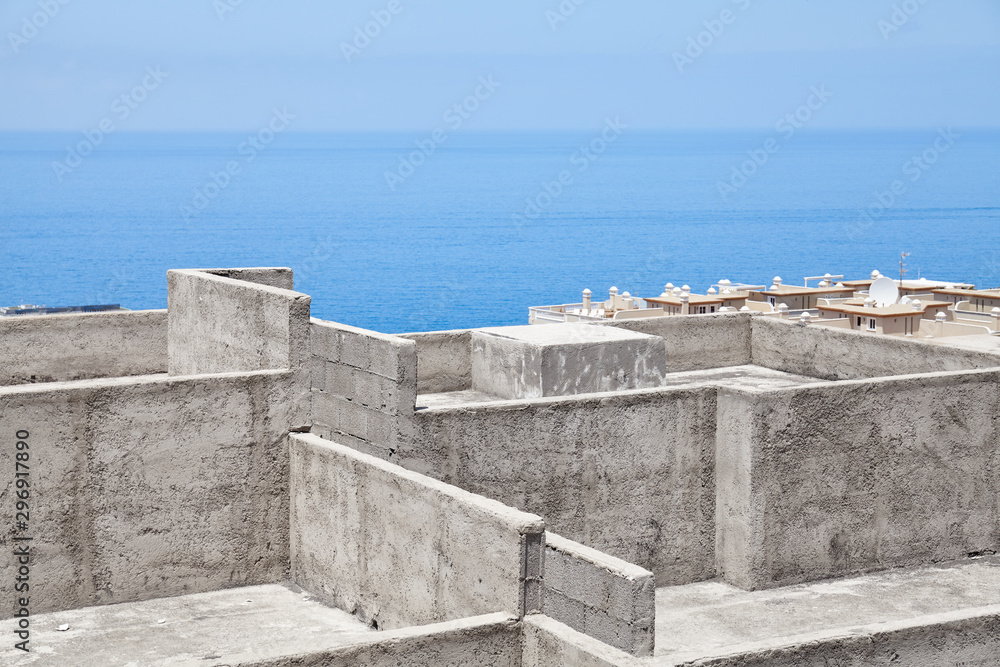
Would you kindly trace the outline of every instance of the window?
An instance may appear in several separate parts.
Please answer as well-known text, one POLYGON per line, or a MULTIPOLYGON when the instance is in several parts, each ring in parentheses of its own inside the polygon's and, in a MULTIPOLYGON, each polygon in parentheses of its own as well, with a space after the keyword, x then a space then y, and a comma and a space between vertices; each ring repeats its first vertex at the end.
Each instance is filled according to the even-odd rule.
POLYGON ((875 331, 876 329, 876 320, 873 318, 869 318, 868 321, 868 330, 875 331))
POLYGON ((700 307, 699 308, 699 314, 705 314, 706 312, 706 307, 702 306, 700 307))
POLYGON ((862 319, 859 315, 857 318, 857 326, 860 328, 862 325, 862 319))
POLYGON ((711 313, 715 313, 716 311, 716 310, 715 306, 711 306, 710 311, 711 313))
POLYGON ((769 297, 769 302, 771 306, 775 306, 776 304, 776 298, 774 297, 769 297))

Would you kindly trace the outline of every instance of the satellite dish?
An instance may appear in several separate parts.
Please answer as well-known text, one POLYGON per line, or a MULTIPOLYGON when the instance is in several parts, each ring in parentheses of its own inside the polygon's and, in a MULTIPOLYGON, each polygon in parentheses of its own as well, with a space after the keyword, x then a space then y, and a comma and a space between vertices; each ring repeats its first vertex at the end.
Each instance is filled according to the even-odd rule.
POLYGON ((876 307, 883 307, 895 304, 899 296, 899 290, 895 282, 891 279, 884 276, 881 276, 872 283, 869 289, 870 296, 875 299, 876 307))

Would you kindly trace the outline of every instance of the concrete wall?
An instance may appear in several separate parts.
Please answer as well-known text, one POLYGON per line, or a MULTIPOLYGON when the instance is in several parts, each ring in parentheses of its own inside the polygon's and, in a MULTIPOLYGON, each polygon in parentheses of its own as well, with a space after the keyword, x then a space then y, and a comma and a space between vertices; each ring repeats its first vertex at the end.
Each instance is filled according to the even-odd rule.
POLYGON ((546 615, 537 614, 524 617, 522 622, 524 635, 522 661, 523 667, 638 667, 642 665, 659 663, 634 657, 575 630, 564 624, 546 615))
POLYGON ((653 573, 547 531, 545 545, 543 610, 546 615, 607 644, 637 656, 653 656, 655 621, 655 587, 653 573))
POLYGON ((418 384, 417 389, 419 393, 432 393, 470 390, 472 382, 471 369, 471 330, 454 330, 423 333, 398 334, 400 338, 412 340, 417 344, 417 364, 418 384))
MULTIPOLYGON (((188 375, 302 367, 308 357, 310 297, 293 291, 196 270, 170 270, 168 274, 168 296, 169 328, 168 339, 169 371, 170 375, 188 375)), ((274 282, 287 282, 285 270, 277 269, 274 282)), ((260 281, 268 270, 259 268, 252 277, 260 281)))
POLYGON ((719 400, 717 490, 720 569, 728 582, 746 588, 763 588, 872 570, 955 559, 987 550, 1000 552, 1000 423, 1000 370, 944 373, 869 381, 853 381, 765 391, 721 389, 719 400))
MULTIPOLYGON (((8 510, 6 527, 0 534, 0 580, 13 584, 16 567, 12 537, 31 536, 30 596, 32 613, 146 599, 284 580, 288 570, 288 487, 286 434, 308 416, 298 410, 291 372, 260 373, 191 379, 92 380, 73 385, 36 385, 0 389, 0 432, 6 440, 0 450, 0 504, 8 510), (27 530, 15 530, 15 435, 27 430, 29 486, 27 530)), ((12 607, 3 605, 0 614, 10 616, 12 607)))
POLYGON ((296 584, 378 628, 391 629, 501 611, 517 615, 541 609, 540 583, 544 525, 541 519, 415 473, 341 445, 307 434, 294 434, 289 437, 291 454, 291 541, 292 577, 296 584))
POLYGON ((369 454, 389 459, 398 451, 402 443, 412 442, 417 385, 417 345, 413 341, 338 324, 313 319, 311 325, 311 355, 310 360, 313 413, 313 434, 337 440, 369 454))
POLYGON ((0 317, 0 386, 39 382, 46 382, 165 373, 167 369, 167 310, 33 316, 0 317))
POLYGON ((754 316, 752 323, 752 363, 778 370, 830 380, 857 379, 980 368, 1000 367, 1000 355, 974 352, 924 342, 917 338, 910 339, 871 334, 861 331, 848 331, 835 329, 821 325, 800 325, 786 321, 754 316))
POLYGON ((408 468, 544 517, 550 528, 567 537, 652 571, 659 585, 686 583, 714 577, 714 455, 716 389, 710 388, 639 390, 611 395, 487 403, 450 408, 430 408, 416 412, 418 429, 416 443, 399 451, 396 460, 408 468))
POLYGON ((199 271, 222 277, 269 286, 281 289, 294 290, 293 272, 290 268, 280 267, 274 268, 244 268, 200 269, 199 271))
POLYGON ((248 660, 240 662, 241 667, 389 667, 443 667, 522 667, 521 630, 515 617, 498 613, 466 619, 378 633, 375 641, 318 653, 261 661, 248 660))
POLYGON ((606 325, 663 337, 666 343, 666 371, 671 372, 697 370, 747 364, 751 363, 750 315, 746 313, 724 313, 703 317, 664 317, 636 320, 614 321, 606 325))

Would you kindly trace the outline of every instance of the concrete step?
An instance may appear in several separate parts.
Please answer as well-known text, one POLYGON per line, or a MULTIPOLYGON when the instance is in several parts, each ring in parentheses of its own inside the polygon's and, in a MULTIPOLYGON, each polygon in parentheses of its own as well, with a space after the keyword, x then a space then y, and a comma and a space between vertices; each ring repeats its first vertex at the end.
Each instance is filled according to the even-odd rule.
POLYGON ((65 667, 99 665, 103 667, 198 665, 202 667, 237 664, 317 651, 369 641, 375 634, 354 616, 312 600, 307 594, 274 584, 247 587, 140 602, 91 607, 30 616, 30 654, 13 648, 16 620, 0 621, 0 633, 6 640, 0 651, 0 664, 11 667, 65 667), (65 625, 69 626, 64 632, 57 629, 65 625))
POLYGON ((875 664, 912 665, 1000 665, 1000 636, 995 635, 1000 623, 1000 557, 991 556, 926 567, 902 569, 754 592, 744 591, 717 581, 657 589, 655 665, 682 665, 715 658, 708 664, 773 665, 875 664))

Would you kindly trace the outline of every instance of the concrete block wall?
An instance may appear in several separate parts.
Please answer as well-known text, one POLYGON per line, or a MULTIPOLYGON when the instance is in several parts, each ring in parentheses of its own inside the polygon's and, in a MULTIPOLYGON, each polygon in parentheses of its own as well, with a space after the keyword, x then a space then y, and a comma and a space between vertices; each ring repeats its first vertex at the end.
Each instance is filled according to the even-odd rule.
POLYGON ((414 445, 402 448, 394 459, 402 466, 544 517, 550 528, 562 535, 654 572, 658 585, 682 584, 715 576, 715 442, 716 388, 705 388, 638 390, 611 395, 511 401, 425 409, 416 412, 417 434, 414 445))
POLYGON ((398 667, 404 665, 408 667, 522 667, 522 642, 520 625, 515 617, 500 612, 477 617, 377 633, 376 639, 356 645, 321 652, 267 660, 255 660, 250 656, 239 664, 243 667, 398 667))
POLYGON ((644 665, 659 664, 649 659, 635 657, 578 631, 544 614, 527 615, 523 620, 523 640, 522 667, 640 667, 644 665))
POLYGON ((665 342, 666 372, 678 372, 751 364, 751 320, 757 320, 748 313, 722 313, 703 317, 667 316, 636 320, 612 321, 604 325, 662 337, 665 342))
POLYGON ((540 610, 544 523, 539 517, 527 514, 310 434, 294 434, 289 437, 291 458, 291 557, 293 582, 320 598, 354 614, 378 629, 392 629, 503 611, 518 617, 540 610))
POLYGON ((168 270, 168 366, 170 375, 189 375, 274 369, 302 369, 309 355, 310 296, 263 283, 267 280, 280 284, 289 283, 288 269, 242 269, 234 275, 249 275, 251 282, 215 274, 210 270, 168 270))
POLYGON ((0 325, 0 386, 40 382, 49 382, 165 373, 167 369, 167 310, 155 310, 35 316, 1 317, 0 325))
POLYGON ((312 433, 341 442, 366 453, 386 459, 393 457, 403 445, 413 441, 413 423, 417 389, 417 344, 413 341, 334 323, 313 319, 311 323, 310 365, 313 424, 312 433))
MULTIPOLYGON (((10 510, 8 525, 0 533, 0 579, 13 583, 18 566, 13 555, 15 536, 31 536, 30 611, 38 613, 281 581, 287 579, 289 519, 287 432, 309 418, 295 399, 297 390, 292 373, 270 371, 220 377, 87 380, 73 385, 35 385, 0 388, 0 431, 8 439, 0 450, 0 466, 9 473, 0 478, 0 503, 10 510), (13 526, 16 495, 15 456, 26 452, 28 502, 26 530, 13 526), (27 449, 15 450, 14 435, 26 432, 27 449)), ((2 605, 0 615, 9 617, 13 607, 2 605)))
POLYGON ((653 656, 655 625, 655 585, 652 572, 554 534, 546 532, 543 586, 543 610, 546 615, 607 644, 636 656, 653 656))
POLYGON ((804 325, 763 317, 753 317, 752 322, 752 363, 777 370, 829 380, 859 379, 993 367, 1000 367, 1000 355, 966 350, 924 342, 918 338, 904 338, 829 328, 822 325, 804 325))
POLYGON ((747 589, 765 588, 874 570, 964 558, 971 554, 1000 551, 1000 514, 996 511, 1000 490, 1000 369, 821 384, 778 390, 720 389, 717 449, 719 568, 727 581, 747 589))
POLYGON ((398 334, 398 337, 414 341, 417 346, 417 393, 433 393, 469 390, 472 384, 471 339, 471 330, 453 330, 423 333, 398 334))

